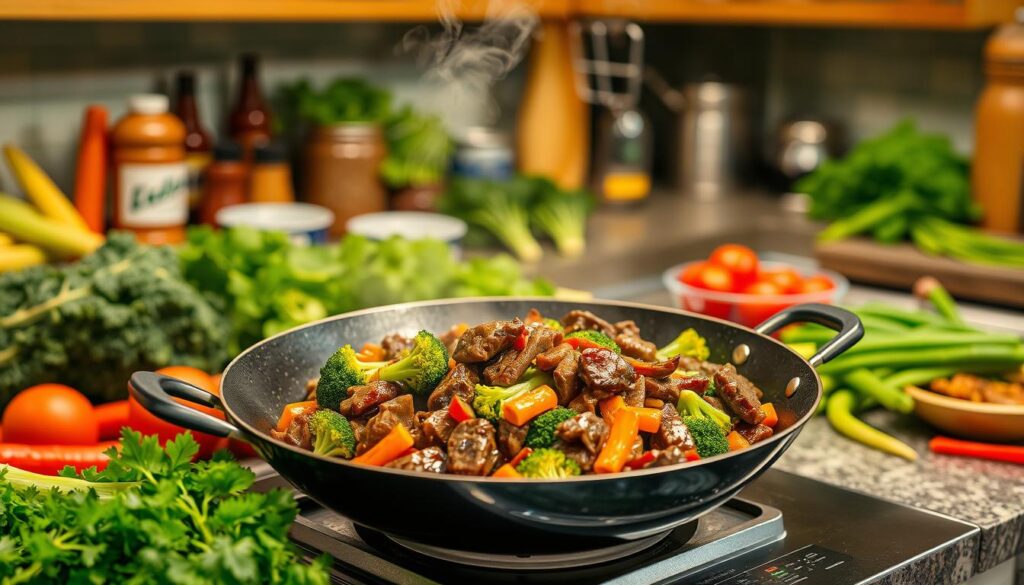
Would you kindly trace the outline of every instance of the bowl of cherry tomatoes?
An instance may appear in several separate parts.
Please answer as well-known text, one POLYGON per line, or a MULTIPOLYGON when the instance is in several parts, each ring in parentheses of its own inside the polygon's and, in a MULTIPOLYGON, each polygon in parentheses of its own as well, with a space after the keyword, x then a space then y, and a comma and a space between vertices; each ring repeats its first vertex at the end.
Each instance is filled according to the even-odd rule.
POLYGON ((849 289, 849 282, 840 274, 825 270, 806 271, 782 262, 760 261, 754 251, 747 247, 735 244, 727 244, 717 247, 706 260, 693 261, 673 266, 663 273, 663 282, 671 294, 674 305, 678 308, 739 323, 749 327, 755 326, 777 312, 790 306, 805 303, 821 303, 834 304, 840 301, 849 289))

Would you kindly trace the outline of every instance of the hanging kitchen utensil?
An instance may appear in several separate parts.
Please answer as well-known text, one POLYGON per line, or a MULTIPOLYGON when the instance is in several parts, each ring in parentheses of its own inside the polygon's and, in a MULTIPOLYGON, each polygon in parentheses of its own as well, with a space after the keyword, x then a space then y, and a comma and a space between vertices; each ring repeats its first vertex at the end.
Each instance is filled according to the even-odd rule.
POLYGON ((643 80, 643 60, 644 36, 642 28, 635 23, 624 21, 575 21, 570 28, 573 38, 573 60, 578 94, 587 102, 605 108, 598 121, 593 181, 595 189, 606 202, 623 203, 644 200, 650 194, 651 180, 651 138, 648 119, 637 107, 643 80), (613 49, 623 47, 625 60, 617 60, 613 55, 613 49))

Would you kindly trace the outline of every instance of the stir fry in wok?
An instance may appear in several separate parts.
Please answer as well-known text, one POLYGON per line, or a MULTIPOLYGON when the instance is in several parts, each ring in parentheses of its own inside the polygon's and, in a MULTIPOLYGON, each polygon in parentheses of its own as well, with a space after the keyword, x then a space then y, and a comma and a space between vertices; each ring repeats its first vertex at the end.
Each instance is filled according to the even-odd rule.
POLYGON ((610 323, 589 312, 575 309, 556 321, 533 310, 523 319, 456 326, 439 336, 423 330, 411 338, 398 334, 387 335, 379 344, 367 344, 358 352, 348 344, 338 349, 324 364, 318 380, 310 381, 308 401, 287 404, 272 435, 276 438, 325 456, 349 459, 356 463, 432 473, 521 478, 553 479, 593 473, 610 473, 677 464, 741 449, 771 436, 778 419, 770 403, 761 404, 761 391, 730 364, 711 364, 704 338, 689 328, 664 348, 644 339, 634 321, 610 323))

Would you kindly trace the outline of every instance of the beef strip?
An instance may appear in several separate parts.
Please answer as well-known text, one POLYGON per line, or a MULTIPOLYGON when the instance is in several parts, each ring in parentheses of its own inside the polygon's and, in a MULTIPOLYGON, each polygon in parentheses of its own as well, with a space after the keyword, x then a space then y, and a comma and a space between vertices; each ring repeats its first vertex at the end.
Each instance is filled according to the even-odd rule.
POLYGON ((630 461, 639 457, 643 454, 644 450, 644 444, 642 436, 637 436, 634 440, 628 460, 630 461))
POLYGON ((721 400, 717 396, 702 395, 703 400, 715 408, 722 411, 726 410, 721 400))
POLYGON ((500 457, 495 441, 495 429, 489 421, 479 418, 475 418, 464 421, 455 427, 448 441, 448 471, 455 474, 484 476, 488 474, 496 465, 500 457))
POLYGON ((468 402, 472 402, 475 395, 475 385, 479 383, 479 377, 474 368, 461 363, 456 363, 454 368, 450 369, 442 380, 429 396, 427 404, 429 410, 447 409, 453 398, 457 396, 468 402))
MULTIPOLYGON (((709 378, 713 378, 714 374, 718 372, 723 366, 714 362, 702 361, 692 357, 687 357, 683 356, 681 359, 679 368, 683 370, 697 372, 704 374, 709 378)), ((734 376, 745 384, 749 384, 754 390, 758 399, 762 399, 763 392, 745 377, 737 373, 734 376)))
POLYGON ((614 327, 616 331, 614 338, 615 342, 621 348, 624 355, 646 361, 654 361, 656 359, 657 346, 653 343, 645 340, 640 336, 640 332, 634 321, 628 320, 615 323, 614 327))
POLYGON ((610 337, 614 337, 616 333, 615 327, 608 322, 588 311, 580 310, 573 310, 562 317, 561 322, 563 326, 565 334, 583 330, 596 330, 601 332, 610 337))
POLYGON ((743 421, 753 424, 759 423, 766 418, 757 395, 756 389, 750 381, 737 374, 735 368, 732 364, 725 364, 714 375, 716 387, 716 394, 728 407, 734 413, 743 421))
POLYGON ((456 421, 448 415, 447 409, 442 409, 427 413, 419 413, 420 421, 420 439, 417 444, 421 448, 433 445, 445 447, 456 425, 456 421))
POLYGON ((501 352, 512 346, 524 327, 523 323, 518 318, 511 321, 494 321, 478 325, 466 330, 459 339, 452 356, 455 361, 466 363, 478 363, 488 361, 501 352))
POLYGON ((646 467, 651 468, 678 464, 687 461, 685 453, 686 449, 673 445, 667 448, 657 450, 655 457, 646 467))
POLYGON ((347 391, 350 396, 340 402, 339 412, 347 417, 356 417, 372 411, 381 404, 397 397, 401 392, 401 388, 397 383, 377 380, 368 382, 366 385, 350 387, 347 391))
POLYGON ((556 437, 567 444, 577 443, 581 445, 590 453, 594 455, 598 454, 606 441, 610 429, 606 422, 600 417, 593 413, 583 413, 562 422, 556 430, 556 437))
POLYGON ((530 328, 525 347, 520 351, 513 349, 506 351, 499 360, 485 368, 483 374, 484 378, 488 383, 501 386, 508 386, 518 381, 537 356, 542 353, 552 348, 556 339, 560 334, 551 329, 541 325, 537 325, 530 328))
POLYGON ((412 339, 400 333, 395 333, 384 336, 380 344, 383 350, 385 360, 391 360, 400 357, 402 353, 412 347, 413 343, 412 339))
POLYGON ((561 343, 546 351, 540 354, 536 358, 536 364, 538 368, 543 371, 550 371, 556 368, 566 356, 575 351, 572 346, 567 343, 561 343))
POLYGON ((575 442, 569 443, 559 440, 555 442, 552 448, 563 452, 567 458, 571 459, 577 463, 583 473, 590 472, 598 455, 588 451, 586 447, 580 443, 575 442))
POLYGON ((581 354, 572 349, 562 360, 555 369, 553 373, 553 377, 555 381, 555 390, 558 397, 558 404, 562 406, 567 405, 575 399, 580 391, 579 374, 581 354))
POLYGON ((752 425, 745 422, 740 422, 735 426, 735 430, 751 444, 767 439, 773 435, 773 429, 763 424, 752 425))
POLYGON ((659 449, 666 449, 672 446, 676 446, 686 450, 695 448, 695 443, 691 434, 675 407, 667 404, 662 407, 662 416, 660 428, 651 436, 650 443, 652 448, 659 449))
POLYGON ((569 408, 579 413, 596 413, 599 399, 589 392, 580 392, 568 404, 568 408, 569 408))
POLYGON ((580 368, 588 393, 599 399, 606 398, 614 394, 622 393, 631 388, 636 384, 638 377, 634 369, 621 356, 610 350, 603 348, 588 348, 581 353, 580 368))
POLYGON ((623 396, 624 401, 627 406, 636 407, 643 407, 646 396, 645 383, 645 376, 638 376, 637 380, 631 388, 627 389, 623 396))
POLYGON ((525 441, 529 428, 529 424, 521 426, 517 426, 503 419, 499 422, 497 437, 497 441, 499 449, 506 458, 511 459, 515 457, 525 445, 525 441))
POLYGON ((444 344, 449 354, 450 355, 454 353, 461 334, 465 331, 466 327, 464 323, 453 325, 453 326, 437 338, 444 344))
POLYGON ((656 398, 675 405, 682 390, 691 390, 699 394, 703 394, 711 380, 702 374, 696 374, 691 376, 680 377, 674 376, 658 378, 645 377, 645 387, 648 398, 656 398))
POLYGON ((357 454, 362 454, 382 439, 399 423, 403 424, 416 439, 419 433, 416 423, 414 405, 412 395, 404 394, 379 405, 379 412, 367 422, 365 434, 357 448, 357 454))
POLYGON ((680 360, 678 355, 669 359, 658 362, 642 362, 638 360, 634 360, 632 364, 639 373, 656 378, 661 378, 669 376, 676 371, 680 360))
POLYGON ((394 460, 387 464, 386 467, 391 468, 413 471, 435 473, 445 473, 447 456, 443 450, 435 446, 431 446, 394 460))
POLYGON ((308 419, 316 412, 316 408, 308 408, 293 417, 287 428, 282 432, 275 429, 271 429, 270 433, 273 438, 304 449, 312 449, 312 438, 308 428, 308 419))

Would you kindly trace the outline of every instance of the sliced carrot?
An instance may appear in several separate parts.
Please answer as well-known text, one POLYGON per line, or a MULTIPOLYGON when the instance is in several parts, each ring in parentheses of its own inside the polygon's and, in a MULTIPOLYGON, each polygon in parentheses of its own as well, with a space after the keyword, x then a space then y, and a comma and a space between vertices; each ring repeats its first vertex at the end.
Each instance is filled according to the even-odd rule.
POLYGON ((521 426, 527 423, 535 417, 558 406, 558 396, 548 385, 543 385, 526 392, 509 400, 504 401, 502 405, 503 418, 515 426, 521 426))
POLYGON ((287 404, 284 408, 276 426, 276 431, 283 432, 288 428, 294 417, 302 413, 306 410, 312 408, 317 408, 317 401, 304 401, 287 404))
POLYGON ((593 468, 596 473, 613 473, 621 471, 631 455, 632 448, 639 433, 639 416, 635 409, 621 408, 617 412, 606 442, 594 464, 593 468))
POLYGON ((357 358, 362 361, 368 362, 379 361, 384 361, 385 357, 384 349, 380 345, 372 343, 365 343, 362 347, 357 355, 357 358))
POLYGON ((762 407, 765 417, 761 424, 763 424, 769 427, 773 427, 777 425, 778 421, 778 415, 772 403, 763 403, 762 407))
POLYGON ((517 478, 522 477, 520 473, 519 473, 511 463, 508 463, 503 465, 496 471, 492 475, 492 477, 517 478))
POLYGON ((644 432, 655 433, 660 429, 662 416, 662 412, 660 409, 641 407, 626 407, 636 411, 639 418, 639 430, 644 432))
POLYGON ((727 436, 728 443, 730 451, 737 451, 749 447, 750 445, 749 441, 736 431, 732 431, 727 436))
POLYGON ((351 462, 374 466, 383 466, 402 455, 408 449, 413 446, 415 441, 409 431, 403 424, 399 423, 382 439, 378 443, 361 455, 353 459, 351 462))
POLYGON ((452 358, 450 356, 448 363, 448 369, 450 370, 454 369, 456 365, 456 361, 452 358))
POLYGON ((600 412, 602 417, 610 427, 614 422, 616 413, 621 409, 626 407, 624 400, 621 396, 618 395, 605 399, 599 402, 600 412))

